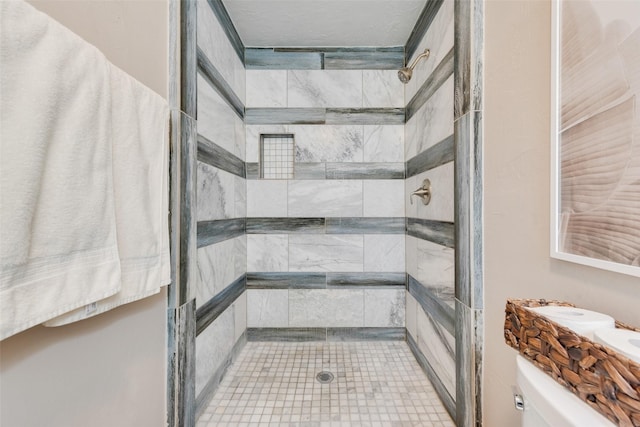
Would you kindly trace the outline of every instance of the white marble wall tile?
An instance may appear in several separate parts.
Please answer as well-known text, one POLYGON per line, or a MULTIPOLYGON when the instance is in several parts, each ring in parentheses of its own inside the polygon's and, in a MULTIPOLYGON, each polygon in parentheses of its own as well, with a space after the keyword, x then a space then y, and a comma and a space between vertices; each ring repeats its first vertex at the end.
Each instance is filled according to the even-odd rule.
POLYGON ((364 325, 364 290, 336 290, 322 289, 320 290, 289 290, 289 327, 356 327, 364 325))
POLYGON ((296 153, 296 162, 363 162, 363 127, 350 125, 289 125, 288 130, 295 135, 296 153))
POLYGON ((363 162, 404 162, 404 125, 364 125, 364 149, 363 162))
POLYGON ((293 217, 361 217, 363 210, 363 182, 359 180, 307 180, 303 181, 288 181, 288 216, 293 217))
POLYGON ((234 154, 239 158, 244 161, 246 161, 246 138, 245 125, 243 120, 236 117, 234 121, 235 127, 235 137, 234 141, 235 145, 235 150, 234 154))
POLYGON ((302 271, 359 272, 363 271, 363 235, 289 235, 289 271, 302 271))
POLYGON ((406 307, 405 311, 406 323, 407 332, 417 341, 417 309, 421 309, 417 301, 408 291, 404 291, 406 300, 405 298, 406 307))
POLYGON ((247 207, 247 185, 245 179, 234 175, 233 177, 234 179, 234 218, 241 218, 246 217, 247 207))
POLYGON ((200 393, 230 353, 235 343, 234 338, 234 314, 233 305, 224 311, 223 313, 196 338, 196 376, 195 380, 196 396, 200 393))
POLYGON ((406 190, 405 209, 407 217, 454 222, 454 161, 443 165, 405 180, 406 184, 406 190), (425 206, 415 196, 413 206, 410 202, 409 195, 421 186, 425 178, 430 179, 431 183, 432 195, 430 204, 425 206))
POLYGON ((234 218, 236 211, 236 195, 235 176, 225 171, 216 168, 202 162, 198 162, 197 169, 197 220, 201 221, 234 218))
POLYGON ((287 192, 288 186, 286 180, 246 180, 247 192, 247 217, 287 217, 287 192))
POLYGON ((244 103, 245 97, 245 70, 243 65, 227 36, 208 4, 206 0, 198 0, 197 27, 197 35, 198 45, 205 53, 208 58, 211 62, 221 74, 225 80, 233 89, 236 94, 244 103))
POLYGON ((289 235, 247 235, 247 271, 256 272, 281 272, 288 271, 289 267, 288 253, 289 235))
POLYGON ((418 111, 415 115, 420 117, 416 123, 416 135, 415 133, 417 154, 422 152, 449 136, 453 134, 453 75, 442 84, 442 85, 422 107, 418 111))
POLYGON ((405 272, 405 235, 364 235, 364 272, 405 272))
POLYGON ((363 217, 404 217, 404 180, 365 180, 363 184, 364 190, 364 203, 363 217))
POLYGON ((454 249, 442 246, 435 243, 409 236, 408 238, 415 239, 415 243, 416 249, 415 253, 407 254, 407 259, 410 256, 416 259, 406 263, 415 267, 415 271, 408 272, 420 282, 431 289, 435 293, 444 299, 453 299, 454 292, 455 268, 455 256, 454 249))
POLYGON ((283 125, 246 125, 245 131, 246 141, 246 162, 252 162, 254 163, 259 162, 260 156, 260 134, 274 134, 287 133, 287 126, 283 125))
POLYGON ((260 328, 271 327, 287 327, 289 323, 289 295, 289 290, 285 289, 281 290, 261 289, 251 289, 247 291, 248 317, 247 323, 248 327, 256 327, 260 328))
POLYGON ((397 70, 363 70, 363 107, 376 108, 402 108, 405 106, 404 101, 404 86, 397 76, 397 70))
POLYGON ((404 126, 404 151, 405 161, 409 160, 418 154, 418 142, 416 134, 417 134, 417 126, 419 121, 421 120, 420 116, 416 114, 407 121, 404 126))
POLYGON ((400 327, 405 326, 405 289, 364 289, 364 327, 400 327))
POLYGON ((420 307, 417 311, 417 329, 418 337, 417 342, 419 348, 425 356, 436 373, 451 395, 455 396, 456 391, 455 386, 455 338, 446 331, 443 327, 432 320, 428 316, 420 307))
POLYGON ((197 129, 199 134, 233 154, 240 158, 244 158, 244 123, 214 89, 198 73, 197 83, 198 87, 197 106, 198 112, 197 129))
POLYGON ((362 107, 362 70, 288 70, 288 107, 332 107, 353 108, 362 107))
POLYGON ((405 102, 408 103, 432 72, 454 45, 454 1, 444 1, 439 11, 422 40, 417 49, 410 62, 427 48, 430 49, 430 56, 425 61, 424 59, 419 62, 414 70, 412 78, 406 86, 405 93, 405 102))
POLYGON ((287 70, 246 70, 246 99, 247 97, 246 107, 251 108, 282 108, 287 106, 287 70))
POLYGON ((238 341, 238 340, 247 329, 247 292, 243 292, 241 296, 237 298, 233 304, 234 310, 234 343, 238 341))
POLYGON ((217 294, 239 277, 246 271, 246 236, 238 236, 238 237, 197 249, 197 279, 195 289, 191 296, 196 298, 197 307, 199 307, 217 294))

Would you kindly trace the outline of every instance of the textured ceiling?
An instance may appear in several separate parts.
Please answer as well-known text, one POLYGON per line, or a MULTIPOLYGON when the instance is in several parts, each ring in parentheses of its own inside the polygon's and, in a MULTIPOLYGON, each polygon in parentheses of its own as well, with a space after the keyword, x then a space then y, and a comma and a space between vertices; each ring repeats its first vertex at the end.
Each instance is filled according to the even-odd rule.
POLYGON ((245 46, 250 47, 358 47, 398 46, 405 44, 427 0, 222 0, 245 46))

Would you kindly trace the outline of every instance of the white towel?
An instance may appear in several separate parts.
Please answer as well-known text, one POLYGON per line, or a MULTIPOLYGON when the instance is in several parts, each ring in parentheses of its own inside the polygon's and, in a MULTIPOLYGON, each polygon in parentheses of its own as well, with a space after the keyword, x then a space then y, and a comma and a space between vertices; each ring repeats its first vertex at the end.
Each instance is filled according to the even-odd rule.
POLYGON ((161 286, 170 283, 168 227, 168 160, 169 110, 165 100, 112 64, 111 69, 111 80, 113 131, 113 167, 118 248, 122 271, 122 287, 119 293, 89 306, 65 314, 45 323, 46 326, 58 326, 98 314, 116 307, 157 293, 161 286))
POLYGON ((0 145, 0 339, 45 321, 50 325, 61 325, 100 313, 122 304, 153 294, 169 282, 167 161, 168 157, 168 108, 163 99, 108 62, 99 51, 50 18, 23 2, 0 0, 0 145))
POLYGON ((113 194, 110 74, 108 63, 98 50, 46 16, 22 1, 0 1, 0 340, 11 335, 73 309, 117 293, 120 289, 120 267, 117 248, 113 194))

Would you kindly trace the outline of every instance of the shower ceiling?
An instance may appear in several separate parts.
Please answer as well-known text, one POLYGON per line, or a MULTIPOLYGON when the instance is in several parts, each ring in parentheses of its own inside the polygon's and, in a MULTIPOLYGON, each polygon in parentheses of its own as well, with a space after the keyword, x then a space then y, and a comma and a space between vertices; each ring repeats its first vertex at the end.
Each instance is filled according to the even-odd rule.
POLYGON ((245 46, 250 47, 312 47, 399 46, 405 44, 427 0, 222 0, 245 46))

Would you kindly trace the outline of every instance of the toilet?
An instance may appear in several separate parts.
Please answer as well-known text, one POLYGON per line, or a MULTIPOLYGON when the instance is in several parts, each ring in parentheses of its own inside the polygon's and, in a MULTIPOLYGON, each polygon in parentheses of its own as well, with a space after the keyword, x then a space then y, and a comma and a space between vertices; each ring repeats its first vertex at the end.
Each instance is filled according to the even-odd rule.
MULTIPOLYGON (((518 355, 516 360, 517 370, 516 382, 521 394, 516 396, 516 407, 523 410, 522 427, 616 427, 613 423, 588 405, 522 356, 518 355)), ((531 309, 553 321, 593 340, 596 331, 608 331, 615 330, 615 320, 611 317, 604 314, 572 307, 546 306, 531 309)))

